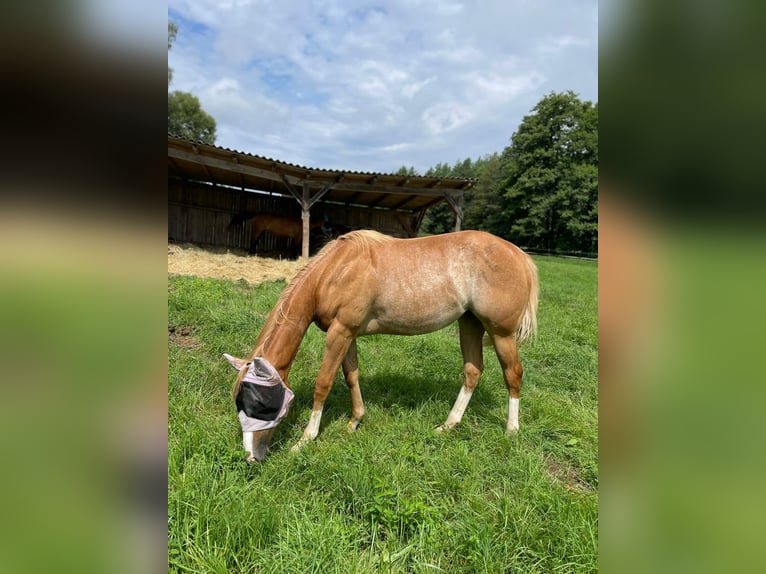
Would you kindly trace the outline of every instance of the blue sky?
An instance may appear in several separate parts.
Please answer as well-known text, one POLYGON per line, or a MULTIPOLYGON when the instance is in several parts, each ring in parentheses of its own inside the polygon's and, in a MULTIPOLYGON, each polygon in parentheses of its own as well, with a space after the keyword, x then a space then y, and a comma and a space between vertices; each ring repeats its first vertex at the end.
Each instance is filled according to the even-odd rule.
POLYGON ((392 173, 402 166, 413 166, 421 175, 431 166, 503 151, 524 116, 546 93, 572 90, 585 100, 598 100, 598 4, 596 0, 468 0, 306 1, 254 0, 169 0, 168 18, 179 25, 179 34, 168 58, 175 75, 170 89, 190 91, 217 121, 217 145, 311 167, 392 173))

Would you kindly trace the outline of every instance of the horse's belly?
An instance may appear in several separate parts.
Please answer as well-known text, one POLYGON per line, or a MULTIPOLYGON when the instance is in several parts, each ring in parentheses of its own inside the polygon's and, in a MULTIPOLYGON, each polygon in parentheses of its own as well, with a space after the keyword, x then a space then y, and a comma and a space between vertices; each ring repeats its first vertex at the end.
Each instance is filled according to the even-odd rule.
POLYGON ((398 308, 389 308, 384 311, 376 313, 362 326, 359 335, 379 334, 416 335, 429 333, 445 327, 454 322, 465 313, 465 309, 456 305, 450 306, 440 305, 436 307, 427 308, 415 305, 403 305, 398 308))

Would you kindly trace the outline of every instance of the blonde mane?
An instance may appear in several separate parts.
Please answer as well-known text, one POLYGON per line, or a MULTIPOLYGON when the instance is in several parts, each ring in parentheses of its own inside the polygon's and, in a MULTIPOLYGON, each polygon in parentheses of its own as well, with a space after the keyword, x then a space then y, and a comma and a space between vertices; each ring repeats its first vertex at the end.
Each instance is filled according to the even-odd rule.
POLYGON ((349 242, 359 246, 363 253, 368 253, 371 246, 394 239, 393 237, 371 230, 356 230, 343 235, 324 246, 317 255, 312 258, 306 266, 301 269, 284 290, 267 318, 262 331, 256 342, 255 348, 250 358, 257 356, 279 326, 283 324, 287 317, 286 307, 294 291, 306 281, 311 272, 315 269, 340 245, 349 242))
POLYGON ((336 241, 349 241, 358 245, 365 253, 368 252, 371 246, 383 243, 395 239, 392 237, 373 230, 356 230, 348 233, 338 238, 336 241))

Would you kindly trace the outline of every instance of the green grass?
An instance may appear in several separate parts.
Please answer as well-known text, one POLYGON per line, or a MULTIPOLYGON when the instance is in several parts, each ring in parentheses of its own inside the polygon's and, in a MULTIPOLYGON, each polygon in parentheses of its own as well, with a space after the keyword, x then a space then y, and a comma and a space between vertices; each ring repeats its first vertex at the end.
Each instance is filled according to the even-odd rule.
POLYGON ((169 345, 169 570, 175 572, 331 573, 432 572, 596 572, 598 552, 597 343, 597 267, 594 262, 537 257, 541 286, 538 338, 520 349, 525 372, 521 398, 520 433, 512 439, 504 435, 508 399, 494 350, 485 348, 486 368, 460 426, 440 436, 433 429, 444 421, 461 386, 462 368, 456 325, 430 335, 413 337, 373 336, 358 340, 362 392, 367 412, 356 434, 346 433, 351 403, 340 373, 328 398, 318 439, 293 455, 288 448, 298 440, 309 417, 314 380, 323 355, 324 333, 311 326, 289 377, 296 394, 291 412, 278 429, 267 461, 251 467, 244 462, 240 429, 229 390, 235 374, 220 353, 246 356, 285 283, 256 285, 186 277, 169 278, 168 311, 170 324, 177 327, 169 345))

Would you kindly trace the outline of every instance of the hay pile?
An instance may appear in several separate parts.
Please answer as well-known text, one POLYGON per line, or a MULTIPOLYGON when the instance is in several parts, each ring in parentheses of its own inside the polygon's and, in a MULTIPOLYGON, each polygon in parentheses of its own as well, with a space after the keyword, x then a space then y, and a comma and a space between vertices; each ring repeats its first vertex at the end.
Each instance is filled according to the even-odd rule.
POLYGON ((214 248, 201 248, 192 244, 180 243, 168 243, 168 273, 172 275, 190 275, 208 278, 220 278, 236 281, 242 279, 252 284, 283 279, 289 281, 306 265, 307 261, 303 259, 293 260, 283 260, 252 256, 243 251, 214 248))

